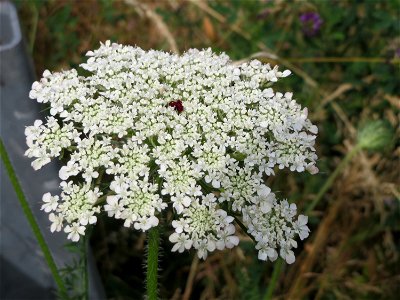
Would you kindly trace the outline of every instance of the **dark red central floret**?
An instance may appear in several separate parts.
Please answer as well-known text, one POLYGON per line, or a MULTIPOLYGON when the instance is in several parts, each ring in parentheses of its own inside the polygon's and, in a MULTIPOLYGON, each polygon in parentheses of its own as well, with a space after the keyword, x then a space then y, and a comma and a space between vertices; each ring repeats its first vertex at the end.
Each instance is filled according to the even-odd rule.
POLYGON ((181 100, 176 100, 178 101, 173 101, 169 102, 168 106, 173 107, 174 107, 175 110, 179 113, 181 113, 184 109, 183 105, 181 100))

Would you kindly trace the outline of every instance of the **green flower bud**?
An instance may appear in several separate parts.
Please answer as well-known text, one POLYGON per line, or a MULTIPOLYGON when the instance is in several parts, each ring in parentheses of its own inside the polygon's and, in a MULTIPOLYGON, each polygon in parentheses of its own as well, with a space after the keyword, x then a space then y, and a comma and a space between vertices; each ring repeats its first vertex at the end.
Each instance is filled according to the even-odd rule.
POLYGON ((393 139, 394 132, 392 127, 390 123, 386 121, 382 120, 374 120, 376 121, 371 121, 367 123, 359 129, 357 138, 358 140, 358 146, 366 150, 383 150, 385 147, 390 145, 393 139))

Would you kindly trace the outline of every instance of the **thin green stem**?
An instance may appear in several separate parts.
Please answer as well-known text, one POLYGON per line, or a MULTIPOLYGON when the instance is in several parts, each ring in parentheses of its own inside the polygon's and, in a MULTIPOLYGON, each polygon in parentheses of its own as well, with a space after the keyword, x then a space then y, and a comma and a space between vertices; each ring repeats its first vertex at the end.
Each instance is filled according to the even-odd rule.
POLYGON ((89 300, 89 285, 88 266, 88 258, 89 242, 89 238, 88 234, 90 233, 87 233, 84 237, 83 245, 84 265, 84 271, 83 269, 84 275, 84 290, 85 300, 89 300))
POLYGON ((30 33, 29 47, 31 54, 33 53, 36 37, 38 21, 39 17, 39 12, 37 6, 36 8, 36 3, 32 2, 32 8, 33 12, 32 21, 32 25, 30 33))
POLYGON ((44 257, 48 265, 60 293, 63 297, 67 298, 67 292, 65 286, 59 273, 56 265, 46 242, 41 232, 38 224, 30 208, 14 170, 8 156, 7 152, 3 143, 2 139, 0 137, 0 151, 3 162, 9 177, 21 206, 29 224, 33 232, 44 255, 44 257))
POLYGON ((274 265, 273 273, 272 274, 271 279, 268 286, 267 291, 264 297, 264 300, 268 300, 272 299, 273 294, 282 268, 283 262, 284 261, 280 258, 278 258, 278 259, 274 265))
POLYGON ((307 208, 305 212, 305 214, 309 214, 315 207, 319 202, 335 181, 336 177, 341 173, 346 166, 357 153, 361 150, 361 146, 357 145, 352 150, 348 152, 344 158, 339 164, 333 172, 326 181, 316 196, 313 201, 307 208))
POLYGON ((256 242, 255 238, 249 234, 248 234, 247 230, 248 230, 244 224, 235 216, 234 217, 234 218, 238 225, 239 225, 246 235, 247 235, 255 242, 256 242))
POLYGON ((102 196, 98 198, 94 205, 96 206, 97 205, 101 204, 105 202, 108 196, 113 195, 112 193, 108 193, 108 194, 102 196))
POLYGON ((147 300, 157 300, 158 284, 157 280, 158 274, 158 264, 159 242, 159 231, 158 227, 152 227, 148 232, 148 242, 147 265, 146 283, 147 293, 147 300))

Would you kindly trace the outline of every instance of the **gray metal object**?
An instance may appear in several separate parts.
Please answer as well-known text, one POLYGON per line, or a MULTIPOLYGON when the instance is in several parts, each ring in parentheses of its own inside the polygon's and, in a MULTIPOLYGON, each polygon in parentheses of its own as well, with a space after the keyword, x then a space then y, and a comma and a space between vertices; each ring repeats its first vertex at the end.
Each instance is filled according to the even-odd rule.
MULTIPOLYGON (((22 39, 17 14, 14 6, 8 2, 0 2, 0 107, 1 111, 0 134, 27 199, 40 226, 45 239, 49 246, 57 266, 61 268, 72 261, 73 255, 63 247, 67 242, 66 235, 62 233, 51 233, 49 229, 50 224, 47 214, 40 210, 42 195, 47 192, 54 194, 59 193, 59 182, 58 173, 59 167, 56 162, 47 165, 38 171, 34 171, 31 166, 31 160, 23 156, 26 149, 24 130, 26 126, 33 124, 36 119, 42 119, 47 115, 39 110, 44 109, 35 102, 27 97, 32 83, 35 79, 30 60, 26 54, 22 39)), ((35 238, 22 210, 7 175, 3 164, 1 162, 0 216, 0 299, 5 300, 16 299, 20 300, 31 299, 55 299, 55 284, 35 238)), ((90 298, 98 300, 105 299, 105 293, 94 262, 93 257, 89 256, 89 274, 90 298)))
POLYGON ((0 39, 1 37, 0 44, 0 51, 11 49, 18 45, 21 40, 21 33, 19 25, 18 18, 15 8, 10 2, 5 1, 0 3, 0 39))

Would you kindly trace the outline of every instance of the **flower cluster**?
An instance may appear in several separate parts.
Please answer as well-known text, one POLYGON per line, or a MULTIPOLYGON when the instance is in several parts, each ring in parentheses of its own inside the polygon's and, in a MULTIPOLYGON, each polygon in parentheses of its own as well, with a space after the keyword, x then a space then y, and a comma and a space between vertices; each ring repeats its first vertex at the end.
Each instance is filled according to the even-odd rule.
POLYGON ((299 236, 301 240, 307 238, 309 234, 309 230, 307 226, 308 218, 303 215, 299 215, 297 221, 293 221, 293 218, 296 214, 296 206, 294 203, 290 204, 285 200, 280 203, 275 200, 275 195, 271 193, 270 195, 266 197, 259 203, 246 206, 242 211, 244 224, 248 226, 248 231, 254 238, 257 243, 255 248, 259 251, 258 258, 266 261, 268 257, 272 262, 279 256, 276 250, 279 245, 280 251, 280 256, 285 259, 288 264, 292 263, 296 260, 292 249, 297 247, 297 243, 294 239, 295 235, 299 236))
POLYGON ((302 239, 308 236, 307 218, 300 215, 295 222, 296 207, 285 200, 279 202, 264 181, 265 176, 272 176, 276 170, 286 168, 292 171, 317 173, 314 144, 318 128, 308 120, 308 111, 292 99, 292 93, 280 93, 273 90, 271 84, 291 74, 288 70, 280 71, 256 60, 235 66, 225 54, 214 54, 210 49, 201 51, 192 49, 181 56, 158 51, 145 51, 139 48, 107 42, 98 49, 87 53, 88 60, 80 66, 90 75, 80 76, 76 70, 53 73, 45 71, 41 80, 33 83, 30 98, 49 105, 51 115, 44 124, 40 119, 26 129, 28 149, 26 155, 35 159, 31 165, 38 170, 55 157, 63 157, 65 163, 58 172, 61 180, 61 196, 43 195, 43 208, 49 215, 52 231, 64 230, 72 241, 77 241, 85 232, 87 225, 96 223, 98 214, 104 211, 111 217, 124 220, 124 226, 144 231, 158 225, 163 213, 168 207, 173 210, 173 232, 169 239, 174 244, 172 251, 181 251, 194 248, 202 259, 216 249, 232 248, 239 243, 234 224, 235 218, 241 219, 256 242, 260 260, 274 260, 279 253, 289 263, 294 261, 293 249, 297 234, 302 239))

